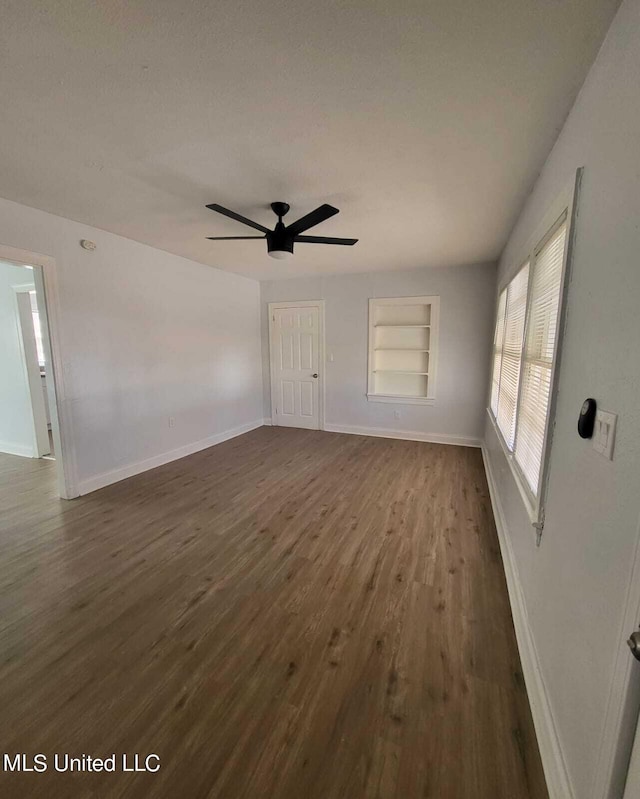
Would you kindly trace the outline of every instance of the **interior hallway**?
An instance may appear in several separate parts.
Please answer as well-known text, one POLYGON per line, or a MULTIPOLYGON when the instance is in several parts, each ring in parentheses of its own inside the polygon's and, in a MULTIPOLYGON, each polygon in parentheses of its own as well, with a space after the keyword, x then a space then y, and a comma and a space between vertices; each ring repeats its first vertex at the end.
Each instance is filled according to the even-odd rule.
POLYGON ((56 498, 54 463, 0 455, 0 503, 3 509, 0 539, 0 704, 4 714, 2 752, 88 755, 159 754, 162 768, 155 774, 54 773, 0 775, 4 797, 116 796, 121 797, 271 797, 279 799, 426 799, 544 799, 546 791, 522 676, 480 449, 265 427, 68 503, 56 498))

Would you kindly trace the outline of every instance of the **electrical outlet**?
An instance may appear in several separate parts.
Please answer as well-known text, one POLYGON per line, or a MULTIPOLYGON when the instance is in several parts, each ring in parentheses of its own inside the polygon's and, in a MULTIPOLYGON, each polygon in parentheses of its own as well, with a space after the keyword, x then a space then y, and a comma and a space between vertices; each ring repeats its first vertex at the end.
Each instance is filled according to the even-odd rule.
POLYGON ((174 428, 175 426, 175 417, 171 416, 168 419, 168 424, 169 428, 174 428))
POLYGON ((401 417, 401 412, 398 410, 394 410, 394 419, 399 420, 401 417))

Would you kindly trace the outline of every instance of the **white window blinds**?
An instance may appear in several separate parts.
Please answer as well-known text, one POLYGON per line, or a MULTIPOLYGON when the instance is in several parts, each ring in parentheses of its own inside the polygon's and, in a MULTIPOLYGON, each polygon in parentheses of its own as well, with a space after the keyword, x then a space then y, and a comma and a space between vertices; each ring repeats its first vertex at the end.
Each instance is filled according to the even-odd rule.
POLYGON ((554 361, 560 296, 562 280, 567 223, 563 220, 536 254, 533 270, 529 316, 523 362, 522 386, 518 416, 515 458, 535 497, 538 492, 550 397, 552 370, 554 361))
POLYGON ((500 295, 498 304, 497 317, 494 341, 491 398, 490 405, 495 417, 497 414, 499 385, 502 362, 502 358, 506 304, 506 297, 507 291, 505 288, 500 295))
POLYGON ((529 274, 529 264, 527 262, 508 285, 507 289, 503 344, 498 392, 497 422, 509 449, 513 450, 515 437, 516 417, 520 371, 527 301, 527 293, 529 274))

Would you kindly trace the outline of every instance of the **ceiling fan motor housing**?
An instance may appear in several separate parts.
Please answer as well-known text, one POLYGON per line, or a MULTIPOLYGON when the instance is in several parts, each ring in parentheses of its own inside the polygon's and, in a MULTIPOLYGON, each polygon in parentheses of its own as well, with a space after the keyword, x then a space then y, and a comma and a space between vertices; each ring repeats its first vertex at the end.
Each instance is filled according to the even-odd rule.
POLYGON ((274 251, 293 253, 294 249, 294 236, 287 232, 286 228, 283 222, 279 221, 276 225, 274 230, 266 234, 268 250, 269 254, 274 251))

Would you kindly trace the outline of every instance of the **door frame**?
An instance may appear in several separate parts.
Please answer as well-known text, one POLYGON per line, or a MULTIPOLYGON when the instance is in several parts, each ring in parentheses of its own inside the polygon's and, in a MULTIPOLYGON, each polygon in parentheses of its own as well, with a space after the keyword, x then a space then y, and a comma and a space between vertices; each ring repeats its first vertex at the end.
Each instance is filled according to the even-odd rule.
POLYGON ((276 391, 275 366, 273 357, 275 329, 274 322, 274 311, 278 309, 304 308, 317 307, 319 320, 318 341, 319 384, 318 389, 318 430, 325 430, 325 388, 326 384, 325 377, 325 300, 302 300, 300 301, 292 301, 272 302, 268 303, 269 333, 269 358, 271 421, 272 426, 278 426, 277 418, 273 411, 276 406, 276 391))
POLYGON ((640 627, 640 517, 636 529, 636 539, 631 569, 626 589, 626 598, 623 619, 618 630, 613 679, 610 685, 605 718, 600 744, 600 749, 592 795, 593 799, 617 799, 623 794, 636 732, 640 723, 640 666, 631 653, 625 643, 630 634, 640 627))
POLYGON ((52 257, 0 244, 0 260, 16 265, 32 267, 37 299, 43 303, 40 309, 43 324, 45 356, 50 367, 51 379, 47 379, 47 390, 50 409, 52 432, 54 444, 58 493, 62 499, 71 499, 78 496, 74 437, 73 433, 70 400, 65 383, 63 352, 61 343, 60 326, 60 310, 56 264, 52 257))

